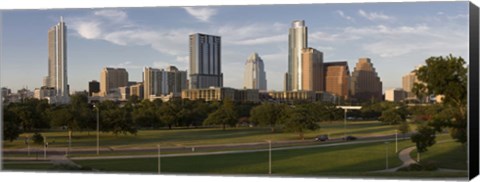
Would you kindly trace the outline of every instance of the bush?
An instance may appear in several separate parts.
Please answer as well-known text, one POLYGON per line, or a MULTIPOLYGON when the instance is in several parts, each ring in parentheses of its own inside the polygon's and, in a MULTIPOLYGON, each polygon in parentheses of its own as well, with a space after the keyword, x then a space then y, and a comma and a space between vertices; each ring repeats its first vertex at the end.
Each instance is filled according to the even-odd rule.
POLYGON ((32 137, 33 142, 36 144, 42 145, 44 142, 44 138, 41 133, 37 133, 36 131, 32 137))

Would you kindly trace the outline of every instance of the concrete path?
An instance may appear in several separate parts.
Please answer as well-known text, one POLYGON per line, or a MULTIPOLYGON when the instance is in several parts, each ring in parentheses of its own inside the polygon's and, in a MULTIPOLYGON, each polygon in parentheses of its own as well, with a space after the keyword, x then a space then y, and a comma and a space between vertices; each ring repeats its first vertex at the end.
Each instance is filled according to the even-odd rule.
POLYGON ((401 168, 408 166, 417 162, 410 157, 410 153, 417 148, 414 146, 412 147, 411 147, 401 150, 398 154, 399 159, 403 162, 402 165, 401 165, 397 167, 387 169, 375 171, 371 171, 374 172, 394 172, 401 168))

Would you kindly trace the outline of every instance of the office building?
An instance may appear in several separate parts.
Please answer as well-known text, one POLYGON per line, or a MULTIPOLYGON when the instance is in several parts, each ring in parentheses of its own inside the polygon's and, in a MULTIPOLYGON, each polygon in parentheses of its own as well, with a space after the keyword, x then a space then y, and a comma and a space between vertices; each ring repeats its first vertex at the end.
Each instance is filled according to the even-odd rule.
POLYGON ((365 101, 369 101, 373 100, 380 101, 382 100, 382 83, 370 59, 371 58, 360 58, 355 67, 353 72, 352 72, 350 88, 351 96, 361 102, 365 101))
POLYGON ((415 83, 419 83, 419 81, 416 75, 415 71, 412 71, 402 77, 402 87, 403 89, 406 93, 407 94, 406 99, 409 100, 416 100, 417 98, 415 94, 413 92, 413 87, 415 83))
POLYGON ((396 89, 389 89, 385 91, 385 101, 398 102, 399 102, 403 101, 406 97, 406 93, 403 89, 399 88, 394 88, 396 89))
POLYGON ((341 62, 331 62, 325 63, 323 64, 324 70, 324 77, 325 91, 334 95, 339 98, 345 100, 349 98, 350 76, 350 74, 348 64, 345 60, 341 62))
POLYGON ((324 91, 323 57, 323 53, 315 49, 311 48, 302 49, 302 55, 301 53, 302 62, 301 71, 302 69, 301 76, 301 83, 300 90, 307 91, 324 91))
POLYGON ((55 97, 59 97, 55 99, 58 103, 69 103, 69 97, 67 63, 67 39, 66 41, 67 29, 62 16, 59 23, 48 30, 48 76, 44 77, 43 86, 55 89, 55 97))
POLYGON ((190 46, 189 69, 190 73, 189 88, 191 89, 200 88, 219 87, 223 87, 223 74, 221 71, 221 37, 217 36, 197 33, 189 36, 190 46))
POLYGON ((98 81, 94 80, 93 80, 89 82, 88 90, 89 96, 92 96, 94 92, 95 93, 99 93, 100 91, 100 83, 98 81))
POLYGON ((307 48, 307 28, 305 24, 304 20, 296 20, 292 22, 292 26, 289 30, 288 63, 288 69, 287 78, 285 81, 287 91, 291 91, 302 90, 302 76, 301 78, 302 72, 302 50, 307 48))
POLYGON ((125 68, 114 68, 106 67, 102 69, 100 77, 100 96, 107 96, 110 94, 117 93, 117 95, 119 91, 118 88, 128 86, 128 73, 125 68))
POLYGON ((139 82, 139 83, 131 85, 130 88, 130 96, 134 96, 134 95, 138 97, 139 100, 144 99, 144 87, 142 82, 139 82))
POLYGON ((252 54, 251 54, 247 60, 245 64, 244 78, 244 82, 243 87, 246 89, 256 89, 262 91, 266 91, 267 89, 267 84, 266 75, 264 67, 264 62, 256 52, 252 54))
POLYGON ((171 66, 166 69, 167 70, 148 67, 144 68, 143 84, 144 95, 143 93, 144 99, 156 98, 160 96, 164 96, 168 95, 173 94, 174 97, 180 97, 182 90, 187 89, 187 72, 178 70, 175 66, 171 66))
POLYGON ((245 89, 239 90, 231 88, 225 87, 212 87, 210 88, 194 89, 182 90, 182 99, 196 100, 200 99, 206 101, 221 101, 225 99, 229 99, 236 102, 260 102, 259 95, 259 91, 255 89, 245 89))

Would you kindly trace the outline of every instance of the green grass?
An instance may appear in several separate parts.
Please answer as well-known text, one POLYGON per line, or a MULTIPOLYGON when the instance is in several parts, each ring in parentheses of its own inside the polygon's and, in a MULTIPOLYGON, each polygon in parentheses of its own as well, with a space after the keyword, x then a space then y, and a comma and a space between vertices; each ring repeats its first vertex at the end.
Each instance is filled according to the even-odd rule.
MULTIPOLYGON (((439 142, 443 140, 440 140, 437 137, 437 143, 432 146, 428 148, 428 151, 421 154, 420 159, 423 164, 423 162, 430 163, 434 163, 437 167, 449 169, 466 170, 468 169, 467 160, 467 150, 465 146, 451 139, 445 142, 439 142)), ((416 160, 417 158, 417 154, 416 149, 410 153, 411 157, 416 160)))
MULTIPOLYGON (((310 175, 321 176, 320 173, 354 173, 357 175, 371 171, 380 170, 385 169, 385 145, 382 141, 378 143, 347 145, 322 148, 300 149, 296 149, 276 151, 272 151, 272 170, 277 175, 287 175, 291 176, 302 175, 310 175)), ((175 157, 162 158, 162 172, 166 173, 183 174, 211 174, 260 175, 268 173, 268 152, 256 152, 252 153, 228 154, 201 156, 175 157)), ((83 166, 97 169, 103 172, 155 173, 157 172, 157 158, 141 158, 139 159, 119 159, 97 160, 77 160, 75 162, 83 166)), ((398 167, 401 163, 394 150, 394 143, 389 143, 389 167, 398 167)), ((411 145, 411 141, 403 141, 398 143, 400 149, 411 145)))
POLYGON ((4 160, 2 169, 9 171, 7 170, 15 171, 13 170, 20 171, 44 171, 52 169, 54 165, 48 162, 33 162, 13 161, 5 161, 4 160))
MULTIPOLYGON (((268 139, 276 141, 285 140, 299 140, 298 135, 294 133, 282 133, 284 132, 271 133, 269 128, 227 128, 226 132, 218 128, 209 128, 205 129, 200 129, 148 130, 140 130, 136 136, 132 135, 120 135, 116 136, 110 133, 100 133, 100 143, 101 147, 123 148, 130 147, 153 147, 160 143, 164 146, 188 146, 218 144, 245 143, 256 142, 263 142, 268 139)), ((350 121, 347 125, 347 135, 362 136, 374 136, 388 134, 394 134, 397 125, 384 125, 377 121, 350 121)), ((324 122, 320 123, 321 129, 305 133, 305 139, 311 139, 320 134, 328 134, 332 137, 342 137, 344 132, 344 122, 336 121, 338 122, 324 122)), ((73 132, 72 148, 94 148, 96 145, 96 136, 94 132, 73 132)), ((49 142, 49 147, 68 147, 68 142, 67 132, 43 132, 49 142)), ((18 140, 11 142, 3 142, 3 147, 7 149, 18 148, 26 148, 24 141, 24 137, 33 135, 30 133, 23 133, 18 140)), ((37 145, 31 145, 32 148, 40 148, 43 146, 37 145)))

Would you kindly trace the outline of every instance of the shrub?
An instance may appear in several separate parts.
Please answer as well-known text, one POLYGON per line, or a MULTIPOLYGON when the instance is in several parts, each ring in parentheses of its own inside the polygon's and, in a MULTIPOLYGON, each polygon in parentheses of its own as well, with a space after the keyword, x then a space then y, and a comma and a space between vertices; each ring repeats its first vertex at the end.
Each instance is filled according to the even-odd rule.
POLYGON ((32 137, 33 142, 36 144, 42 145, 44 142, 44 138, 41 133, 38 133, 36 131, 32 137))

